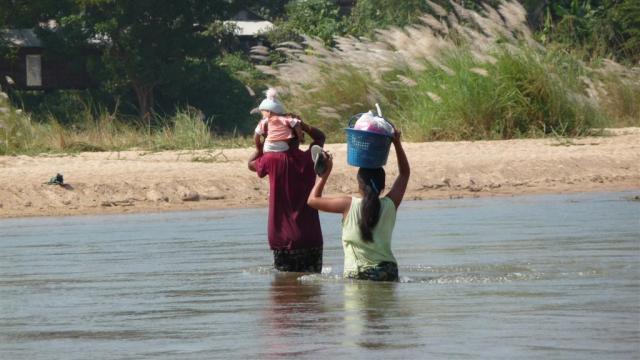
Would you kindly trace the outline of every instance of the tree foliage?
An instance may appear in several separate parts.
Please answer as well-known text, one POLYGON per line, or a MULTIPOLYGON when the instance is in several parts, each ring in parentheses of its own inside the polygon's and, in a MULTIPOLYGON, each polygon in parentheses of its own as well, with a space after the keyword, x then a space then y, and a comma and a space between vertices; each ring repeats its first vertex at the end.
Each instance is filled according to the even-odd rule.
POLYGON ((3 27, 16 28, 34 28, 45 44, 47 56, 64 58, 70 61, 83 61, 77 65, 88 69, 93 79, 100 84, 100 89, 116 97, 124 99, 125 104, 135 104, 140 117, 152 121, 156 112, 173 112, 176 106, 195 106, 205 111, 206 115, 218 118, 215 122, 223 129, 238 127, 238 120, 248 120, 248 110, 221 104, 224 99, 249 109, 252 105, 252 100, 240 82, 217 65, 216 61, 232 34, 230 28, 222 25, 222 21, 239 9, 246 1, 175 0, 169 1, 139 0, 41 0, 30 2, 1 0, 7 6, 0 7, 0 18, 3 27), (44 22, 55 19, 57 26, 53 28, 39 26, 39 22, 44 22), (97 50, 92 52, 85 51, 92 47, 97 50))
MULTIPOLYGON (((122 103, 134 105, 140 117, 151 120, 154 113, 171 112, 178 106, 195 106, 214 118, 214 124, 222 130, 247 129, 252 120, 246 111, 259 99, 250 96, 244 85, 257 89, 264 85, 264 79, 258 77, 242 56, 229 56, 227 44, 234 42, 229 28, 222 25, 222 21, 242 8, 248 8, 277 23, 278 28, 269 36, 274 43, 295 38, 302 34, 318 37, 329 45, 337 35, 375 36, 376 29, 394 26, 404 26, 419 22, 423 13, 433 11, 427 0, 358 0, 350 12, 343 12, 332 0, 228 0, 222 1, 200 0, 174 0, 170 1, 144 0, 0 0, 0 28, 35 28, 47 46, 47 56, 59 56, 78 62, 77 66, 86 67, 100 86, 101 99, 111 98, 107 103, 112 105, 122 98, 122 103), (58 26, 54 31, 38 26, 55 19, 58 26), (234 59, 234 65, 225 64, 221 59, 234 59), (97 47, 99 51, 87 53, 86 48, 97 47)), ((544 41, 583 52, 587 58, 610 56, 636 65, 640 60, 640 0, 521 0, 529 12, 529 22, 544 41)), ((452 0, 457 4, 480 11, 483 4, 498 5, 501 0, 452 0)), ((449 0, 430 0, 447 9, 453 9, 449 0)), ((5 44, 0 41, 0 55, 9 53, 5 44)))
POLYGON ((303 34, 319 38, 323 40, 326 44, 331 44, 333 37, 345 34, 343 20, 337 5, 330 1, 322 0, 295 0, 289 2, 285 7, 285 18, 277 23, 280 29, 276 30, 281 34, 284 33, 303 34))
MULTIPOLYGON (((640 0, 519 0, 527 8, 529 21, 534 30, 540 31, 543 41, 559 43, 566 47, 579 50, 589 57, 613 56, 618 60, 636 63, 640 60, 640 0)), ((393 26, 401 27, 419 22, 423 13, 433 12, 427 0, 409 0, 397 1, 375 0, 358 0, 349 14, 341 14, 331 0, 296 0, 286 5, 281 26, 297 34, 305 34, 321 38, 325 43, 331 44, 333 36, 346 35, 373 37, 377 29, 393 26)), ((470 9, 482 11, 484 4, 498 7, 502 0, 432 0, 432 2, 448 10, 452 9, 451 2, 470 9)), ((277 30, 281 40, 283 30, 277 30)))
POLYGON ((35 26, 40 22, 46 22, 52 19, 57 19, 73 12, 76 8, 77 3, 73 0, 37 0, 29 1, 7 0, 0 0, 0 25, 4 28, 31 28, 35 26))
POLYGON ((550 2, 547 6, 545 24, 543 31, 544 40, 548 42, 556 42, 567 46, 581 49, 590 57, 612 56, 619 60, 636 63, 640 60, 640 3, 636 0, 562 0, 550 2))
POLYGON ((377 29, 392 26, 405 26, 417 22, 421 15, 430 9, 426 2, 422 0, 392 1, 378 0, 366 0, 362 1, 358 1, 352 11, 350 18, 347 20, 349 32, 355 35, 362 35, 366 36, 371 34, 377 29))
POLYGON ((135 1, 103 0, 99 1, 81 0, 82 12, 64 18, 66 25, 85 32, 87 39, 103 39, 102 65, 110 73, 108 79, 113 82, 131 86, 136 94, 141 117, 149 117, 153 110, 155 89, 181 80, 184 76, 191 58, 212 58, 221 50, 217 47, 216 34, 206 32, 206 24, 221 18, 230 11, 230 3, 201 0, 177 0, 167 1, 139 0, 135 1))

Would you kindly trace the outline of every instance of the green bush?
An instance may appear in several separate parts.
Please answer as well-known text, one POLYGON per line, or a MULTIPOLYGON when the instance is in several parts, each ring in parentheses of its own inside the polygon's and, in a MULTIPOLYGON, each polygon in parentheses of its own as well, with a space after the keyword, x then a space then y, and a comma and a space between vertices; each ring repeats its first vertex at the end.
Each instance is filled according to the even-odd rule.
POLYGON ((345 20, 349 35, 374 37, 376 29, 385 28, 391 26, 406 26, 417 22, 422 15, 431 9, 426 2, 422 0, 391 1, 383 0, 362 0, 357 2, 351 13, 349 18, 345 20))
POLYGON ((37 143, 36 138, 42 133, 32 127, 31 119, 22 112, 12 107, 6 99, 0 98, 0 154, 4 155, 18 153, 21 149, 32 148, 37 143))
POLYGON ((543 39, 548 43, 559 43, 587 59, 594 59, 611 56, 619 61, 631 64, 637 64, 640 60, 640 3, 636 0, 622 0, 618 1, 606 0, 562 0, 551 2, 547 7, 545 24, 542 30, 543 39))
POLYGON ((452 72, 448 73, 436 66, 429 65, 425 71, 406 73, 402 76, 414 79, 417 85, 401 90, 401 100, 391 114, 400 120, 403 125, 419 124, 419 129, 411 129, 416 139, 503 139, 550 134, 573 136, 582 134, 592 127, 601 125, 601 116, 596 108, 583 99, 584 88, 577 79, 581 75, 579 69, 572 66, 571 62, 556 55, 545 56, 530 50, 515 54, 508 51, 501 51, 493 54, 497 60, 494 64, 480 63, 469 53, 462 48, 446 55, 441 62, 452 72))
POLYGON ((283 28, 288 28, 297 33, 315 37, 322 39, 327 44, 332 44, 334 36, 344 35, 344 28, 338 6, 331 1, 321 0, 296 0, 289 2, 286 6, 286 22, 278 24, 283 28))
POLYGON ((168 120, 169 124, 165 125, 161 131, 157 132, 154 141, 155 148, 170 149, 199 149, 211 147, 214 145, 213 138, 206 120, 203 114, 193 109, 178 110, 174 117, 168 120))
POLYGON ((184 70, 184 74, 181 80, 177 82, 166 84, 158 88, 156 95, 157 111, 161 118, 174 116, 176 108, 193 107, 199 109, 209 121, 210 128, 218 133, 248 133, 254 126, 254 120, 249 113, 254 104, 255 100, 243 83, 237 79, 230 69, 224 68, 214 61, 191 60, 184 70))
POLYGON ((376 101, 382 105, 383 112, 401 128, 410 140, 440 139, 505 139, 529 136, 580 136, 592 128, 615 123, 613 116, 633 117, 636 112, 633 101, 640 93, 633 85, 639 78, 639 71, 614 72, 591 67, 569 53, 545 48, 532 38, 526 24, 526 12, 516 3, 512 2, 497 12, 476 13, 470 10, 457 9, 462 19, 449 17, 444 24, 434 18, 426 19, 425 25, 379 31, 377 40, 338 38, 338 48, 327 48, 310 41, 305 56, 292 58, 291 62, 276 69, 280 84, 290 93, 285 102, 289 108, 300 111, 314 123, 329 132, 331 141, 345 140, 342 129, 351 115, 374 108, 376 101), (606 103, 612 94, 606 86, 615 88, 623 95, 624 115, 606 111, 606 103))
POLYGON ((203 149, 224 146, 248 146, 250 140, 236 136, 223 138, 213 136, 210 129, 210 120, 206 120, 202 112, 194 108, 178 109, 173 117, 158 117, 154 122, 161 125, 150 128, 143 124, 133 125, 129 119, 119 119, 104 110, 94 115, 87 113, 69 126, 60 123, 53 116, 41 121, 33 121, 29 115, 22 111, 13 107, 4 93, 0 93, 0 154, 5 155, 28 154, 36 154, 44 152, 54 152, 71 153, 87 151, 114 151, 134 148, 152 150, 175 149, 203 149))

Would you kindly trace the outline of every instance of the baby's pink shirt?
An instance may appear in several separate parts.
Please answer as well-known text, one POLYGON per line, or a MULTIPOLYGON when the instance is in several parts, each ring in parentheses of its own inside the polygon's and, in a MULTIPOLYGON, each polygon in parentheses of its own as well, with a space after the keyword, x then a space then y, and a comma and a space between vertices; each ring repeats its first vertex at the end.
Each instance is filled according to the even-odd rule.
POLYGON ((301 120, 296 118, 280 116, 271 116, 270 118, 261 120, 255 130, 256 134, 263 135, 267 134, 265 141, 275 142, 278 141, 285 141, 294 137, 292 129, 298 124, 299 124, 301 120))

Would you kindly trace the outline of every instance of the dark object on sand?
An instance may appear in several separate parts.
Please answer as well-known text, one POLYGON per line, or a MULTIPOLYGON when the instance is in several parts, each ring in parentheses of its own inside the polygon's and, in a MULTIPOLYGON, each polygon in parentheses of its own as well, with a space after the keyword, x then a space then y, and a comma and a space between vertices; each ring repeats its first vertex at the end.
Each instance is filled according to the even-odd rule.
POLYGON ((63 175, 59 173, 55 175, 57 176, 52 177, 47 183, 44 184, 53 185, 60 185, 60 186, 64 185, 64 182, 63 175))

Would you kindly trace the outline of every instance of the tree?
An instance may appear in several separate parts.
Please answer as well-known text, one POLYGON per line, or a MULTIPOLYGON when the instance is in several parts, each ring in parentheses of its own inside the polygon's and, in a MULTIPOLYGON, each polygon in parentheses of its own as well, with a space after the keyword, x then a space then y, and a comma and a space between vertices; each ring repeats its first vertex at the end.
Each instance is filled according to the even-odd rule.
MULTIPOLYGON (((69 12, 74 6, 73 0, 46 0, 30 1, 0 0, 0 31, 7 29, 39 28, 38 24, 58 17, 69 12)), ((10 44, 4 37, 0 36, 0 58, 8 59, 12 59, 17 49, 10 44)))
POLYGON ((612 9, 611 14, 611 18, 616 25, 620 34, 619 51, 623 55, 621 56, 636 64, 640 64, 640 2, 632 0, 624 0, 620 5, 612 9))
POLYGON ((0 26, 3 28, 32 28, 38 25, 38 22, 45 22, 51 19, 56 19, 71 12, 76 5, 74 0, 41 0, 29 1, 7 0, 0 0, 0 26))
POLYGON ((290 31, 294 33, 302 34, 320 38, 327 44, 332 44, 334 36, 344 35, 344 27, 341 21, 341 16, 339 12, 339 7, 331 1, 323 0, 295 0, 290 2, 285 6, 286 14, 286 20, 278 23, 279 31, 290 31))
POLYGON ((362 0, 357 2, 352 11, 348 24, 350 33, 356 35, 363 36, 371 36, 376 29, 392 26, 397 26, 401 27, 417 22, 422 15, 430 10, 428 4, 423 0, 390 1, 380 0, 362 0))
POLYGON ((638 28, 640 24, 640 3, 636 0, 558 0, 548 2, 546 9, 546 19, 543 34, 545 40, 565 44, 584 51, 591 58, 596 57, 612 56, 621 61, 632 63, 637 63, 640 59, 640 32, 638 28))
POLYGON ((61 27, 69 33, 82 33, 89 42, 100 41, 103 50, 100 65, 103 78, 116 86, 130 86, 136 94, 140 117, 149 121, 154 110, 154 94, 157 87, 179 81, 188 67, 188 62, 192 59, 215 57, 220 51, 218 32, 210 31, 209 24, 221 20, 234 9, 237 3, 229 1, 187 0, 157 1, 151 0, 77 0, 78 11, 61 18, 61 27))

